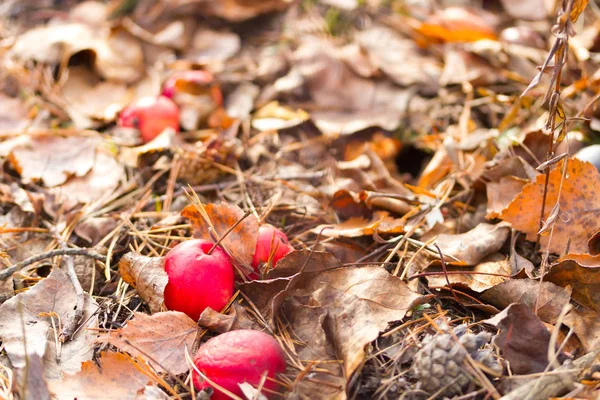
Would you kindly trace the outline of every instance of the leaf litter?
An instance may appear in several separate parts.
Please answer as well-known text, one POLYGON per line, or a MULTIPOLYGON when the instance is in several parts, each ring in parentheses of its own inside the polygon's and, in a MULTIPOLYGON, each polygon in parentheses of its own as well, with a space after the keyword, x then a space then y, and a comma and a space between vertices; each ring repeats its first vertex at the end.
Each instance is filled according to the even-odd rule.
POLYGON ((597 373, 600 344, 597 213, 600 158, 578 150, 598 141, 597 75, 600 31, 596 4, 580 1, 547 4, 538 0, 425 4, 394 1, 271 1, 135 2, 116 0, 108 2, 8 2, 0 7, 0 279, 0 398, 208 398, 191 387, 189 356, 210 337, 236 329, 262 330, 275 337, 286 353, 287 370, 276 378, 280 385, 275 395, 243 383, 244 393, 293 399, 509 398, 596 398, 600 387, 597 373), (236 292, 223 310, 206 309, 197 321, 164 307, 165 256, 177 243, 199 237, 222 246, 236 266, 236 292), (117 116, 130 102, 170 91, 181 112, 181 132, 167 130, 145 144, 136 128, 118 127, 117 116), (261 267, 259 280, 252 267, 261 225, 268 223, 284 231, 295 251, 261 267), (204 81, 187 81, 182 71, 205 70, 204 81))

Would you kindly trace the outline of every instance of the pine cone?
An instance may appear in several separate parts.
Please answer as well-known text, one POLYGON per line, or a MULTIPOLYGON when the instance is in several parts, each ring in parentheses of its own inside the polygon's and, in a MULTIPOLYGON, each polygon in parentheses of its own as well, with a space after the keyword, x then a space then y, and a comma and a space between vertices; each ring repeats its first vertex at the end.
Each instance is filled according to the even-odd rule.
POLYGON ((501 368, 491 351, 480 347, 490 342, 492 334, 485 332, 476 334, 466 333, 466 325, 460 325, 453 330, 455 336, 460 340, 458 344, 452 334, 428 335, 422 342, 423 346, 416 354, 413 369, 415 375, 418 379, 420 388, 430 393, 434 393, 443 388, 443 395, 448 397, 461 394, 471 380, 470 374, 464 367, 464 362, 468 353, 475 360, 500 373, 501 368))

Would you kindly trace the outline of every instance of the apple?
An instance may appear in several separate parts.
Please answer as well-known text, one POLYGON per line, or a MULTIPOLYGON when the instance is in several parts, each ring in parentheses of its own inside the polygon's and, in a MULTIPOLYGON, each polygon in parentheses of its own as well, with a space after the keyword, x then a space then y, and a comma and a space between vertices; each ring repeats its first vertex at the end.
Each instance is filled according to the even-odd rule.
POLYGON ((261 264, 270 263, 272 267, 275 267, 278 261, 293 250, 295 249, 289 244, 287 236, 280 230, 269 224, 260 225, 259 232, 259 236, 257 242, 256 249, 253 257, 252 266, 258 274, 260 272, 259 268, 261 264))
MULTIPOLYGON (((278 384, 270 379, 275 379, 277 373, 283 373, 286 369, 285 355, 279 343, 271 336, 263 332, 254 330, 235 330, 224 333, 209 340, 199 348, 193 360, 195 367, 211 381, 238 396, 245 398, 238 384, 246 382, 255 387, 259 385, 263 375, 266 373, 267 378, 262 387, 267 390, 261 393, 268 398, 273 396, 269 391, 277 391, 278 384)), ((194 370, 192 374, 194 386, 200 391, 212 386, 205 380, 194 370)), ((210 400, 226 400, 231 398, 214 386, 214 392, 210 400)))
POLYGON ((183 312, 195 321, 199 319, 200 314, 208 307, 219 312, 225 306, 232 296, 234 291, 234 270, 229 257, 221 247, 217 246, 208 254, 214 245, 211 241, 196 239, 182 242, 169 251, 165 258, 165 270, 168 276, 168 282, 164 291, 164 299, 167 309, 183 312))
POLYGON ((174 100, 178 92, 186 92, 192 95, 202 95, 208 94, 216 106, 222 105, 223 101, 221 90, 214 82, 214 77, 210 72, 201 70, 190 70, 177 72, 170 76, 164 83, 161 95, 174 100))
POLYGON ((124 108, 120 114, 117 122, 118 126, 130 128, 135 128, 139 130, 143 141, 147 143, 163 132, 167 128, 171 128, 179 132, 179 119, 180 115, 178 106, 171 100, 162 96, 157 97, 144 97, 124 108))

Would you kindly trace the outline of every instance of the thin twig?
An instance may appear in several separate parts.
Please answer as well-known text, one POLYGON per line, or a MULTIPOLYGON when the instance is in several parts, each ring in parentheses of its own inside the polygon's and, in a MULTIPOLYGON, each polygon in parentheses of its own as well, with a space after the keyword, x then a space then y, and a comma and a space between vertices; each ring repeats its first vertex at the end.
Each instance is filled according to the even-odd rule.
POLYGON ((36 255, 26 259, 0 272, 0 281, 6 279, 16 272, 30 265, 39 261, 57 256, 71 255, 72 256, 83 256, 95 259, 101 261, 105 261, 106 257, 97 253, 91 253, 88 249, 72 248, 68 248, 64 249, 57 249, 36 255))

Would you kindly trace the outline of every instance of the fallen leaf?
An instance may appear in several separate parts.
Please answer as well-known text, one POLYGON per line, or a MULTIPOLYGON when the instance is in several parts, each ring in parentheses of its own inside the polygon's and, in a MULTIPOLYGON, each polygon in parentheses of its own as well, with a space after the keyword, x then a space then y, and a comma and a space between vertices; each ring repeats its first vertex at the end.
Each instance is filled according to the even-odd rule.
POLYGON ((119 224, 117 219, 110 217, 93 217, 84 220, 78 223, 74 230, 79 237, 90 243, 90 246, 94 246, 119 224))
POLYGON ((595 351, 600 348, 600 314, 587 308, 579 307, 575 307, 564 317, 564 324, 573 329, 575 333, 581 342, 586 353, 593 351, 595 351))
MULTIPOLYGON (((119 399, 132 399, 140 400, 145 399, 144 390, 152 386, 153 379, 144 373, 148 368, 143 361, 131 357, 122 353, 101 352, 97 364, 93 361, 87 361, 83 364, 79 373, 67 376, 61 381, 50 383, 50 390, 58 400, 90 400, 119 399)), ((164 400, 169 397, 163 394, 156 399, 164 400)))
POLYGON ((164 269, 164 257, 148 257, 135 253, 131 252, 123 256, 119 262, 119 272, 123 280, 133 286, 144 301, 148 303, 150 310, 154 313, 161 311, 164 300, 164 289, 168 281, 168 277, 164 269))
POLYGON ((194 61, 199 64, 214 65, 225 61, 233 56, 240 50, 241 44, 241 39, 237 34, 230 32, 210 30, 211 29, 198 29, 195 33, 190 47, 186 54, 186 58, 194 61))
POLYGON ((64 197, 73 202, 86 203, 90 203, 101 199, 105 199, 111 196, 124 180, 126 176, 123 166, 110 154, 104 150, 98 149, 95 154, 93 167, 83 176, 73 177, 61 186, 52 188, 52 192, 56 193, 60 197, 64 197))
POLYGON ((550 343, 550 334, 543 323, 528 306, 521 304, 512 304, 499 314, 486 322, 498 327, 500 331, 493 341, 501 350, 504 358, 509 364, 512 372, 517 375, 522 375, 543 372, 548 364, 548 347, 550 343))
POLYGON ((548 17, 547 4, 544 0, 501 0, 501 3, 509 16, 515 19, 530 21, 544 20, 548 17))
POLYGON ((545 281, 541 282, 529 279, 510 279, 495 286, 486 291, 482 294, 481 299, 495 306, 499 309, 504 309, 513 303, 523 304, 533 310, 537 307, 537 314, 542 321, 552 324, 556 323, 558 317, 565 305, 569 303, 571 295, 571 289, 561 287, 550 282, 545 281))
POLYGON ((175 375, 181 374, 189 370, 185 356, 186 351, 191 352, 198 329, 197 323, 183 313, 175 311, 154 313, 151 317, 143 313, 135 312, 133 317, 124 328, 109 332, 108 335, 100 337, 98 341, 112 344, 121 350, 127 352, 133 356, 145 359, 159 372, 168 372, 175 375))
POLYGON ((13 98, 0 93, 0 133, 10 133, 15 134, 21 132, 30 124, 27 107, 19 97, 13 98))
POLYGON ((375 233, 385 234, 390 233, 400 233, 404 231, 405 220, 401 219, 395 219, 389 216, 389 213, 384 211, 376 211, 370 221, 360 217, 354 217, 342 223, 330 225, 326 224, 317 226, 310 231, 326 237, 356 237, 373 235, 375 233))
POLYGON ((572 286, 572 297, 576 302, 597 312, 600 312, 600 256, 592 256, 588 254, 569 254, 562 257, 550 266, 549 272, 545 275, 544 280, 552 282, 563 287, 572 286))
POLYGON ((247 310, 243 306, 236 302, 234 302, 229 308, 229 314, 222 314, 208 307, 202 313, 198 321, 198 325, 207 329, 220 333, 228 332, 232 330, 243 329, 261 330, 261 326, 251 318, 247 310))
MULTIPOLYGON (((259 225, 257 219, 251 215, 247 217, 238 224, 239 221, 244 217, 244 213, 239 207, 223 202, 219 204, 208 204, 204 206, 208 216, 217 236, 223 239, 220 244, 226 251, 245 266, 250 266, 254 255, 258 238, 258 233, 259 225), (226 232, 236 224, 237 226, 224 236, 226 232)), ((210 226, 204 219, 194 205, 188 205, 181 213, 182 216, 190 220, 194 231, 194 237, 199 238, 215 242, 216 239, 211 235, 210 226)))
POLYGON ((14 169, 18 172, 26 183, 41 181, 48 187, 53 187, 64 184, 70 176, 80 177, 85 176, 94 166, 98 140, 92 137, 76 136, 62 137, 55 135, 39 135, 35 136, 26 136, 26 142, 14 147, 9 155, 9 160, 14 169))
POLYGON ((67 275, 60 268, 54 268, 50 275, 25 292, 21 293, 10 299, 0 306, 0 340, 13 366, 21 369, 27 365, 26 356, 31 355, 43 356, 45 377, 51 380, 59 379, 63 373, 74 373, 80 370, 81 363, 92 358, 95 335, 85 328, 95 328, 97 324, 97 318, 93 316, 97 308, 93 299, 87 295, 83 319, 84 324, 75 334, 72 339, 61 345, 59 358, 54 338, 61 333, 54 330, 51 318, 54 318, 55 326, 60 321, 66 321, 73 312, 73 308, 77 301, 75 290, 67 275))
POLYGON ((18 36, 9 53, 11 57, 21 60, 32 60, 43 63, 58 64, 63 60, 67 60, 73 55, 84 50, 89 50, 95 54, 95 67, 103 78, 128 83, 135 82, 142 77, 144 70, 144 58, 140 44, 133 36, 122 30, 110 30, 107 25, 101 29, 83 24, 68 22, 36 27, 18 36))
POLYGON ((20 387, 19 395, 25 398, 29 398, 39 400, 51 400, 52 398, 51 394, 48 389, 48 385, 44 377, 43 364, 41 358, 36 354, 31 354, 28 359, 27 367, 16 369, 15 382, 20 387))
POLYGON ((230 21, 241 21, 249 19, 265 13, 282 10, 288 6, 290 2, 286 0, 212 0, 200 3, 202 11, 208 15, 220 17, 230 21))
POLYGON ((495 29, 496 21, 488 14, 481 16, 473 12, 461 7, 447 7, 449 8, 437 11, 417 27, 416 31, 433 41, 454 42, 472 42, 485 39, 496 39, 495 29))
POLYGON ((486 184, 487 204, 487 213, 486 218, 491 219, 498 218, 502 210, 506 208, 510 203, 529 181, 511 175, 502 177, 498 182, 489 182, 486 184))
MULTIPOLYGON (((568 159, 567 173, 561 189, 560 203, 557 201, 564 162, 550 172, 544 219, 546 221, 555 205, 559 203, 560 209, 559 215, 555 223, 551 244, 548 243, 550 235, 541 236, 542 251, 549 247, 550 252, 560 253, 564 252, 567 242, 570 242, 570 251, 574 253, 583 253, 587 251, 587 241, 594 233, 600 229, 600 221, 593 217, 594 210, 600 209, 600 172, 590 163, 574 158, 568 159)), ((538 175, 535 181, 525 186, 522 191, 500 214, 500 218, 511 223, 512 228, 525 232, 529 241, 536 241, 539 228, 540 213, 545 183, 545 175, 538 175)))
POLYGON ((510 275, 510 267, 509 262, 503 255, 495 253, 485 258, 471 270, 463 266, 454 266, 450 264, 446 265, 447 276, 439 262, 435 262, 426 268, 423 272, 430 287, 445 287, 449 284, 459 284, 467 287, 476 292, 482 292, 508 280, 510 275), (428 275, 434 273, 436 275, 428 275))
POLYGON ((77 128, 82 129, 90 128, 98 125, 98 122, 106 122, 114 120, 117 114, 130 102, 132 95, 124 84, 116 82, 106 81, 101 82, 94 72, 84 67, 73 67, 69 69, 69 74, 62 88, 62 93, 65 103, 65 110, 69 115, 77 128))
MULTIPOLYGON (((334 369, 329 373, 334 375, 336 384, 345 387, 345 382, 364 361, 366 356, 365 346, 378 337, 379 333, 387 327, 390 322, 402 319, 406 313, 422 296, 413 292, 398 278, 391 275, 380 266, 363 266, 359 267, 344 267, 311 272, 298 273, 291 278, 282 278, 266 281, 250 282, 242 285, 242 291, 248 295, 266 318, 271 321, 277 312, 282 311, 290 323, 291 331, 298 335, 303 332, 299 339, 305 343, 298 346, 298 352, 305 361, 341 358, 343 362, 343 370, 334 369)), ((332 377, 322 373, 314 373, 320 378, 331 381, 332 377)), ((317 388, 306 382, 305 394, 317 388)), ((317 398, 326 398, 332 394, 328 392, 327 396, 321 395, 317 398)), ((327 268, 326 264, 319 268, 327 268)))
POLYGON ((436 242, 444 254, 453 258, 445 258, 447 262, 457 260, 465 265, 475 265, 485 257, 500 250, 506 241, 510 232, 510 228, 505 224, 492 225, 487 223, 481 223, 471 230, 462 234, 442 234, 438 235, 436 242))
POLYGON ((372 64, 378 67, 396 83, 402 86, 406 86, 418 84, 435 87, 441 73, 441 67, 440 63, 422 55, 414 41, 402 38, 398 33, 391 29, 380 26, 375 26, 358 32, 356 38, 357 42, 367 53, 372 64))

